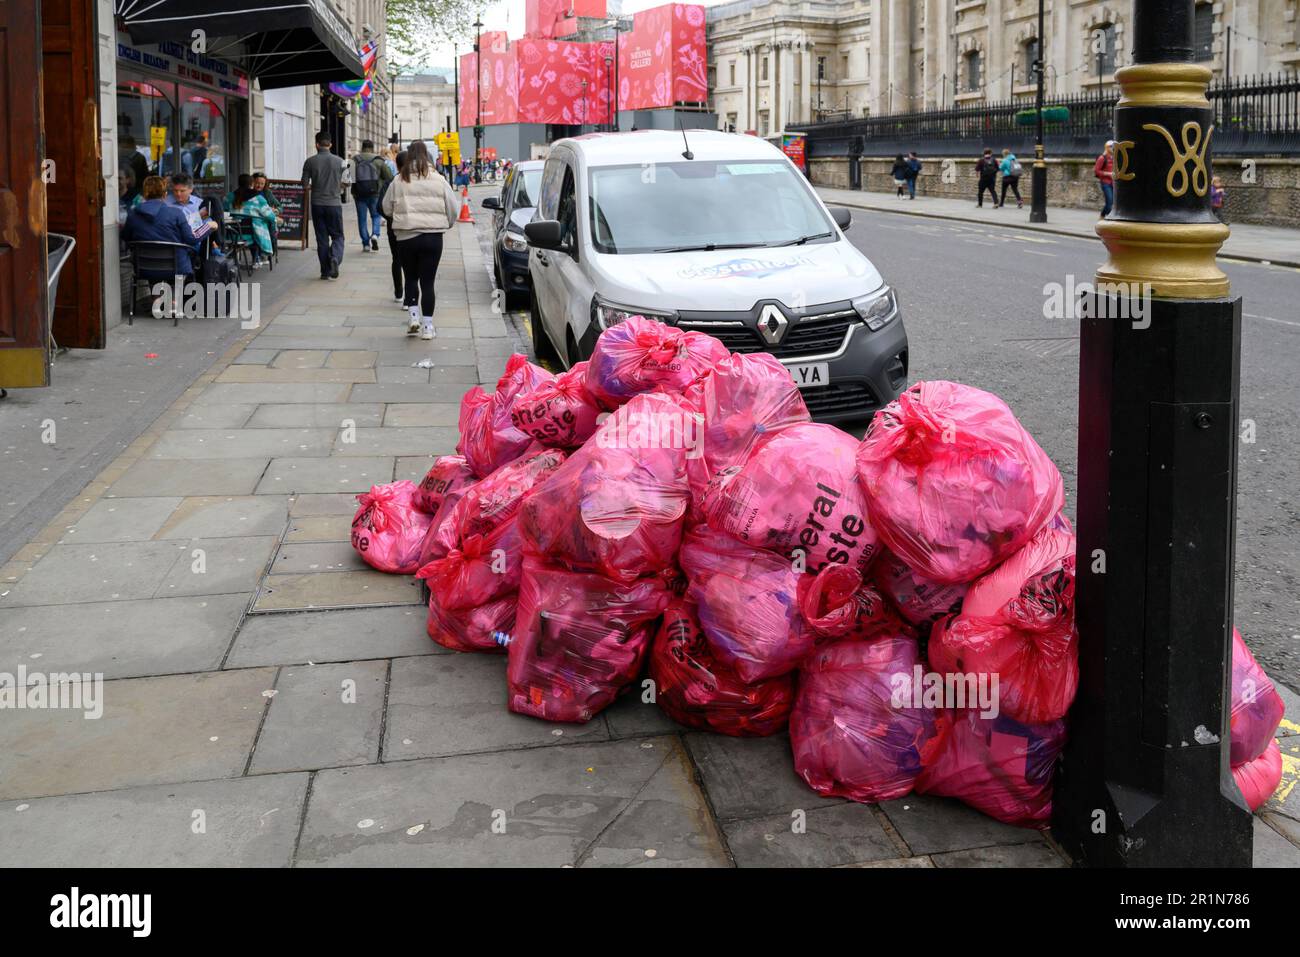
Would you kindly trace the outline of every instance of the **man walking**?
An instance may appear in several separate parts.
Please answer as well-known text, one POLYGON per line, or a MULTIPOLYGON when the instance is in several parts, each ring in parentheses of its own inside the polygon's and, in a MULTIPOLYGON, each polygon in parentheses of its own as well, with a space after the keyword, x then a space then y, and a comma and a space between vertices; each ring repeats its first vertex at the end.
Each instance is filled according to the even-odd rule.
POLYGON ((304 187, 310 190, 311 218, 315 234, 322 279, 337 279, 345 247, 342 212, 342 182, 345 161, 331 152, 332 139, 329 133, 322 131, 315 136, 317 153, 305 161, 302 174, 304 187))
POLYGON ((982 208, 984 191, 988 191, 994 207, 998 206, 998 199, 996 191, 996 183, 999 165, 995 159, 991 148, 985 148, 981 157, 977 160, 975 167, 978 177, 977 207, 982 208))
POLYGON ((379 208, 379 200, 383 185, 392 179, 393 174, 383 159, 374 153, 374 141, 364 140, 361 146, 361 152, 355 155, 352 193, 357 212, 360 237, 363 251, 379 251, 378 235, 382 221, 379 208))
POLYGON ((922 164, 916 152, 911 151, 906 161, 906 165, 905 178, 910 200, 914 200, 916 193, 916 182, 922 168, 922 164))

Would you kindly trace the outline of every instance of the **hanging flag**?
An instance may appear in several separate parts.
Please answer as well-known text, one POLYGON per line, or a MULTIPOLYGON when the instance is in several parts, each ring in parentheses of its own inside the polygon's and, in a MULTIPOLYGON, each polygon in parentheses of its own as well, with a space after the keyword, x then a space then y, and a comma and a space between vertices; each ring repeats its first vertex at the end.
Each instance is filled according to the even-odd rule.
POLYGON ((348 99, 360 98, 362 111, 367 113, 373 93, 373 86, 371 80, 377 64, 378 50, 378 38, 367 42, 358 51, 365 73, 364 78, 339 82, 328 83, 329 90, 341 98, 348 99))

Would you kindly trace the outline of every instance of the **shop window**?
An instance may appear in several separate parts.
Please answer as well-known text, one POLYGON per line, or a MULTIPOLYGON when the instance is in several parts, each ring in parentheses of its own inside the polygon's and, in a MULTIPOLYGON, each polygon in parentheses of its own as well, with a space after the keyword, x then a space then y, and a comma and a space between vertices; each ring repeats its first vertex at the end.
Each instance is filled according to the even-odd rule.
POLYGON ((194 177, 195 191, 203 195, 224 195, 226 191, 227 167, 225 118, 220 102, 198 91, 182 87, 180 93, 180 143, 179 150, 181 169, 194 177))
POLYGON ((174 143, 174 120, 173 87, 167 90, 146 82, 128 80, 118 83, 116 96, 118 169, 119 217, 124 219, 126 213, 139 197, 144 178, 150 175, 169 175, 175 162, 174 143))

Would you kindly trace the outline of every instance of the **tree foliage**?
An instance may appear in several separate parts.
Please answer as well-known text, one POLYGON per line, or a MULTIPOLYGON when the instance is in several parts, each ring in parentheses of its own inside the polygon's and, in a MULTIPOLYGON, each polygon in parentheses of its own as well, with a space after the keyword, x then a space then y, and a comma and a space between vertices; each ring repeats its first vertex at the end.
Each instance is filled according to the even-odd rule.
POLYGON ((473 22, 477 8, 460 0, 387 0, 387 15, 388 49, 390 60, 399 71, 403 72, 431 64, 437 58, 437 49, 452 43, 471 43, 474 35, 473 22))

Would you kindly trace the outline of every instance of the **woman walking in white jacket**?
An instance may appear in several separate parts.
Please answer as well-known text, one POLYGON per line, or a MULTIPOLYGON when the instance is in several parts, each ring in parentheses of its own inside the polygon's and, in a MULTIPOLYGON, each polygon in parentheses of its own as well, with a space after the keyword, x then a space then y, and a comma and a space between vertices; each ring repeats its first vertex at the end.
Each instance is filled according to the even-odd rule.
POLYGON ((405 293, 403 303, 409 312, 408 335, 419 334, 422 339, 433 339, 436 335, 433 320, 435 302, 434 283, 443 248, 443 235, 459 220, 460 198, 443 177, 437 174, 424 141, 417 140, 407 150, 406 161, 384 195, 382 207, 385 216, 390 219, 402 266, 405 293))

